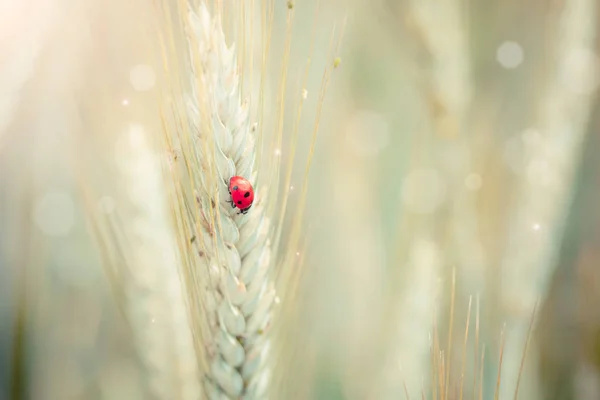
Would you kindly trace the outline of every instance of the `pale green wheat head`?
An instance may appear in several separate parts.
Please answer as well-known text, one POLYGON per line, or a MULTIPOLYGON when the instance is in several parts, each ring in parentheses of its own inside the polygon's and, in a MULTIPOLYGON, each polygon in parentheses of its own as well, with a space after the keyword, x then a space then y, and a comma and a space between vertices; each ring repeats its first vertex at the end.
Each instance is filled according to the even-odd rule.
POLYGON ((115 185, 129 207, 121 222, 93 214, 91 220, 108 261, 109 271, 121 293, 122 304, 146 368, 151 391, 157 398, 198 398, 200 392, 210 399, 249 399, 278 398, 276 392, 285 375, 284 347, 276 341, 285 334, 282 312, 293 300, 300 275, 298 251, 301 244, 303 211, 309 171, 324 98, 332 70, 340 64, 335 59, 338 45, 333 36, 318 95, 316 115, 311 129, 301 133, 302 110, 310 64, 310 53, 299 75, 293 105, 286 105, 294 5, 285 5, 286 36, 281 59, 274 60, 281 75, 270 74, 271 31, 276 9, 273 1, 232 3, 226 2, 192 4, 182 0, 174 5, 167 2, 157 5, 159 33, 156 40, 165 74, 156 112, 160 115, 160 129, 150 132, 133 128, 127 135, 115 169, 115 185), (290 183, 299 135, 310 138, 300 199, 291 214, 286 205, 290 183), (255 188, 255 200, 247 215, 229 205, 228 180, 236 174, 248 178, 255 188), (146 326, 155 322, 147 315, 155 315, 159 306, 163 311, 160 329, 146 326))

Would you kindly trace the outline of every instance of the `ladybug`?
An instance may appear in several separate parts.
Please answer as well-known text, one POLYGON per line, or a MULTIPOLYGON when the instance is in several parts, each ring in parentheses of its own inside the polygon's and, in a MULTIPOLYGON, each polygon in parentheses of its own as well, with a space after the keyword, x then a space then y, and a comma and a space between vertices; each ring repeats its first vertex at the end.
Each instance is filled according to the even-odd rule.
POLYGON ((233 208, 239 208, 241 214, 246 214, 251 207, 254 199, 254 193, 253 188, 249 181, 243 177, 239 176, 234 176, 230 178, 229 187, 229 192, 231 196, 231 200, 229 201, 233 208))

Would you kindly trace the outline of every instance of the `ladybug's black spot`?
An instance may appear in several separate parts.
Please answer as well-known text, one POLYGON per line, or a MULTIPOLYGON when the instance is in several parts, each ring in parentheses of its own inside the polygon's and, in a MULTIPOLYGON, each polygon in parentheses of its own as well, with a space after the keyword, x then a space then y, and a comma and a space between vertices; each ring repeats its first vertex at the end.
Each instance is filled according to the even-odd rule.
POLYGON ((246 198, 250 196, 250 192, 248 190, 246 193, 245 191, 244 197, 246 198))
POLYGON ((236 203, 238 204, 242 204, 242 201, 241 200, 236 203))
POLYGON ((239 190, 238 189, 238 186, 234 186, 233 189, 235 191, 239 190))

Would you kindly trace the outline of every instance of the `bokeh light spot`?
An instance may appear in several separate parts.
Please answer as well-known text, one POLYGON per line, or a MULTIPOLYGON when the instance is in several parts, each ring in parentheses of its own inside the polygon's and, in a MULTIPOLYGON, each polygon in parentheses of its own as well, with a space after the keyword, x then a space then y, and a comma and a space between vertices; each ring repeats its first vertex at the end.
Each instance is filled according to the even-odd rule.
POLYGON ((535 129, 531 128, 527 129, 522 132, 522 140, 524 144, 532 146, 535 146, 540 144, 542 140, 542 136, 541 136, 540 132, 535 129))
POLYGON ((102 196, 98 201, 98 206, 101 211, 106 214, 109 214, 113 212, 115 208, 115 201, 112 197, 108 196, 102 196))
POLYGON ((496 54, 496 58, 502 67, 509 69, 513 69, 521 65, 524 59, 524 52, 522 48, 518 43, 511 41, 506 41, 501 44, 498 48, 496 54))
POLYGON ((475 173, 470 173, 465 180, 465 184, 466 188, 472 191, 476 191, 480 189, 482 185, 482 179, 480 175, 475 173))
POLYGON ((443 203, 446 192, 446 185, 435 169, 417 169, 410 172, 405 178, 403 183, 401 196, 403 202, 407 208, 416 213, 423 214, 428 214, 433 212, 443 203))
POLYGON ((45 194, 37 203, 34 210, 33 217, 36 226, 45 234, 51 236, 65 236, 70 232, 74 225, 75 221, 74 210, 75 206, 73 200, 69 194, 61 191, 53 191, 45 194))
POLYGON ((390 139, 389 126, 386 120, 378 113, 366 110, 362 110, 352 116, 346 126, 346 140, 349 147, 353 152, 361 156, 369 157, 378 155, 382 151, 388 146, 390 139))
POLYGON ((151 89, 155 86, 156 80, 156 75, 152 67, 144 64, 140 64, 133 67, 130 71, 130 82, 133 87, 136 91, 147 91, 151 89))

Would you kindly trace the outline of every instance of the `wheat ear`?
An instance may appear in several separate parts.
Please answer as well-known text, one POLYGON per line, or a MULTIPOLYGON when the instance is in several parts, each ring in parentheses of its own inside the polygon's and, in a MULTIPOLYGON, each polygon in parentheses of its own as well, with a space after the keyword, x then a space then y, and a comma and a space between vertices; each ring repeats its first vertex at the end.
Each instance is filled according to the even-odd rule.
MULTIPOLYGON (((524 136, 528 170, 519 188, 519 202, 513 213, 512 223, 508 235, 509 239, 507 252, 502 264, 503 278, 502 291, 503 301, 513 325, 511 344, 507 345, 504 364, 503 384, 509 390, 502 390, 500 398, 512 398, 518 375, 522 347, 526 341, 531 310, 539 299, 544 297, 554 270, 554 264, 560 248, 552 243, 561 237, 572 192, 571 184, 585 133, 591 105, 590 81, 597 79, 597 57, 594 51, 594 40, 597 30, 595 20, 598 4, 592 0, 566 0, 563 6, 556 34, 557 44, 554 55, 556 63, 545 93, 542 97, 536 126, 524 136), (577 87, 579 83, 587 87, 577 87)), ((536 391, 534 376, 528 373, 522 396, 527 399, 535 395, 527 390, 536 391)))
MULTIPOLYGON (((405 366, 402 378, 411 397, 417 397, 421 394, 423 378, 429 375, 433 397, 448 390, 453 359, 452 348, 452 321, 448 329, 448 341, 437 339, 438 318, 447 312, 452 316, 452 310, 441 308, 437 278, 444 273, 442 259, 447 245, 435 230, 431 228, 427 219, 422 219, 416 232, 410 232, 415 236, 407 262, 409 289, 399 302, 393 318, 399 331, 400 339, 390 362, 394 366, 399 362, 405 366), (440 367, 443 363, 446 367, 440 379, 440 367), (407 301, 411 303, 412 309, 403 306, 407 301), (433 369, 427 368, 431 357, 433 369), (446 347, 443 351, 439 347, 440 343, 446 347), (437 359, 442 352, 442 360, 437 359)), ((461 12, 461 0, 442 2, 413 0, 407 3, 408 25, 410 35, 426 65, 421 76, 421 87, 424 100, 429 108, 427 117, 433 135, 432 144, 438 151, 446 150, 447 143, 438 138, 459 136, 452 144, 466 152, 468 148, 465 140, 460 138, 471 100, 471 86, 467 39, 464 27, 466 22, 461 12)), ((457 172, 445 165, 443 160, 435 160, 430 167, 451 187, 458 185, 457 172)), ((397 381, 394 390, 403 392, 405 388, 397 381)), ((453 203, 449 202, 441 207, 449 207, 453 203)))
MULTIPOLYGON (((105 220, 98 215, 90 215, 98 242, 105 255, 109 272, 109 277, 113 278, 121 306, 131 330, 138 353, 144 367, 150 392, 156 399, 197 399, 200 395, 198 372, 189 320, 179 277, 179 257, 169 217, 159 153, 153 149, 152 138, 142 126, 133 124, 118 140, 116 164, 117 179, 113 183, 117 189, 116 208, 105 220)), ((91 200, 88 186, 84 186, 85 195, 91 200)))
POLYGON ((236 59, 234 49, 226 44, 219 17, 212 18, 206 6, 202 3, 197 12, 190 11, 190 52, 196 76, 195 95, 187 101, 187 113, 192 116, 198 174, 196 196, 199 213, 195 227, 198 237, 195 243, 198 248, 199 266, 208 272, 208 288, 198 288, 206 293, 203 300, 208 324, 203 339, 208 348, 209 371, 204 382, 205 390, 209 398, 262 398, 269 379, 269 372, 264 362, 269 350, 269 342, 265 334, 269 324, 270 312, 276 295, 269 272, 271 250, 270 245, 270 223, 265 212, 265 191, 255 183, 255 129, 250 125, 248 103, 241 101, 236 59), (233 175, 244 176, 255 185, 255 201, 249 213, 243 214, 229 205, 228 182, 233 175))

